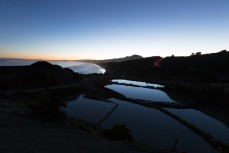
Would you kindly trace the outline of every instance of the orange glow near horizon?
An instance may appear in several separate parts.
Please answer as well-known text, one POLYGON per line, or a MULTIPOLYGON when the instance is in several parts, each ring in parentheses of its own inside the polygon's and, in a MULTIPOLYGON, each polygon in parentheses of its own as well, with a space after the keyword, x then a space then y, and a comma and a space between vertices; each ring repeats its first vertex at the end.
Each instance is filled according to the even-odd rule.
MULTIPOLYGON (((52 50, 48 51, 44 50, 39 51, 37 50, 18 50, 6 49, 0 48, 0 58, 12 58, 17 59, 36 60, 100 60, 114 58, 118 58, 123 56, 119 55, 108 57, 102 55, 102 56, 98 54, 90 54, 88 57, 88 54, 82 54, 88 52, 86 51, 77 52, 75 51, 65 51, 55 50, 57 51, 52 50)), ((115 53, 117 53, 116 51, 115 53)))
POLYGON ((153 0, 135 1, 131 0, 119 1, 89 0, 85 1, 81 0, 59 0, 58 2, 53 0, 36 0, 36 4, 31 0, 12 0, 12 2, 8 0, 0 0, 0 58, 13 58, 43 60, 72 60, 89 59, 96 60, 120 58, 136 54, 144 57, 159 56, 164 57, 173 55, 176 56, 188 56, 199 51, 203 54, 217 52, 223 50, 229 50, 229 22, 228 18, 229 10, 229 0, 215 1, 217 0, 201 0, 178 1, 166 0, 160 1, 153 0))
POLYGON ((84 58, 78 58, 66 56, 54 55, 56 56, 46 55, 42 55, 26 54, 21 54, 20 52, 14 53, 6 52, 8 53, 1 53, 1 52, 0 50, 1 55, 0 53, 0 58, 12 58, 19 59, 34 60, 80 60, 84 58))

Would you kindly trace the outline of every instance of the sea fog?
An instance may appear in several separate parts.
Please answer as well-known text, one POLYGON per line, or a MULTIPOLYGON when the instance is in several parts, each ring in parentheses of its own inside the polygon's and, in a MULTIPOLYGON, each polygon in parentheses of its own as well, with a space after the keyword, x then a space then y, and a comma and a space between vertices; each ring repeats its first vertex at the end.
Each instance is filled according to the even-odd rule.
MULTIPOLYGON (((104 69, 97 65, 92 63, 88 63, 73 61, 56 61, 52 60, 50 61, 46 61, 52 64, 58 65, 64 68, 69 68, 75 72, 77 72, 83 74, 89 74, 96 73, 101 74, 105 73, 105 69, 104 69)), ((30 65, 38 61, 39 60, 31 60, 13 59, 0 59, 0 66, 25 66, 30 65)))

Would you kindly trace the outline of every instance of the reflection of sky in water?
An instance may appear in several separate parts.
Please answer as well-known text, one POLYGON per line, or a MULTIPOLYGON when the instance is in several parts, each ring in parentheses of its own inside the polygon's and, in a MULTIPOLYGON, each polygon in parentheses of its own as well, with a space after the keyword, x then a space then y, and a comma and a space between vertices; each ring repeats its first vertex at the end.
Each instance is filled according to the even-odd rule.
MULTIPOLYGON (((97 65, 92 63, 86 63, 70 61, 47 61, 52 64, 59 65, 62 67, 67 68, 69 68, 75 72, 82 73, 82 74, 99 73, 105 73, 105 69, 104 69, 97 65)), ((36 62, 37 61, 31 60, 13 60, 7 59, 5 60, 0 60, 0 66, 21 66, 30 65, 36 62)))
MULTIPOLYGON (((179 141, 176 149, 190 153, 194 152, 197 153, 201 153, 205 152, 210 153, 216 153, 209 144, 196 134, 192 131, 172 118, 165 114, 157 110, 139 105, 124 101, 115 99, 109 99, 113 102, 118 105, 112 113, 102 122, 101 127, 104 128, 111 128, 115 124, 126 124, 127 126, 132 132, 133 137, 137 140, 153 147, 158 147, 162 148, 169 149, 173 146, 175 140, 178 136, 179 141), (194 146, 202 146, 200 147, 192 147, 194 146)), ((115 105, 113 103, 109 103, 96 100, 87 99, 81 96, 76 100, 68 102, 66 108, 62 107, 61 110, 66 112, 66 114, 72 117, 85 120, 93 123, 97 123, 114 108, 115 105)))
POLYGON ((145 83, 147 82, 134 81, 122 79, 115 79, 111 81, 114 82, 121 83, 135 85, 144 87, 148 86, 155 87, 164 87, 164 86, 157 84, 145 83))
POLYGON ((101 101, 88 99, 83 96, 80 96, 78 99, 68 102, 66 107, 61 107, 61 111, 63 111, 69 116, 84 120, 94 123, 98 123, 115 105, 116 104, 101 101))
POLYGON ((133 136, 138 140, 154 147, 159 147, 169 149, 174 145, 174 140, 179 137, 179 141, 177 147, 180 151, 184 151, 188 153, 216 153, 216 151, 204 140, 188 128, 180 123, 169 116, 155 109, 142 106, 128 102, 120 100, 114 99, 109 99, 113 102, 119 104, 119 105, 110 116, 110 117, 103 122, 102 127, 107 128, 111 128, 114 123, 122 124, 126 124, 128 128, 132 131, 133 136), (199 147, 192 147, 194 146, 201 146, 199 147))
POLYGON ((113 85, 109 85, 105 86, 105 87, 120 93, 126 96, 127 97, 131 98, 136 99, 148 100, 157 102, 175 102, 170 98, 169 98, 167 94, 164 92, 160 90, 154 89, 144 88, 140 87, 136 87, 121 85, 111 84, 113 85))
POLYGON ((229 143, 229 129, 222 123, 218 121, 213 118, 208 116, 201 112, 193 109, 175 109, 167 108, 170 112, 180 117, 185 120, 204 131, 215 137, 220 140, 224 141, 227 143, 229 143))

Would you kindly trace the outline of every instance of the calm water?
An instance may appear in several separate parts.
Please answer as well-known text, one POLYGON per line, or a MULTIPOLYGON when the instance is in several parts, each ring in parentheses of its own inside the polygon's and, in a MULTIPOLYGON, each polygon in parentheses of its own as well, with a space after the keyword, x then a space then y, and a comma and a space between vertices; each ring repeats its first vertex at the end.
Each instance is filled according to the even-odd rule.
MULTIPOLYGON (((105 69, 104 69, 97 65, 92 63, 87 63, 71 61, 48 61, 49 63, 59 65, 64 68, 69 68, 75 72, 81 73, 83 74, 100 73, 105 73, 105 69)), ((0 66, 21 66, 30 65, 36 62, 35 60, 14 60, 7 59, 3 60, 0 60, 0 66)))
POLYGON ((67 112, 66 113, 66 115, 80 119, 88 121, 94 123, 98 123, 102 118, 104 116, 115 106, 115 104, 102 101, 88 99, 83 97, 84 96, 80 96, 77 100, 73 100, 73 101, 67 103, 67 107, 61 107, 61 111, 67 112))
POLYGON ((198 128, 213 136, 219 140, 220 140, 226 143, 229 143, 229 129, 221 122, 211 117, 210 117, 203 113, 199 111, 192 109, 175 109, 167 108, 170 112, 180 117, 185 120, 194 125, 198 128))
POLYGON ((140 86, 145 87, 147 86, 152 87, 158 88, 159 86, 160 88, 164 87, 164 86, 157 84, 145 83, 147 82, 134 81, 122 79, 115 79, 111 81, 117 83, 122 83, 127 84, 140 86))
POLYGON ((173 147, 174 141, 176 138, 180 138, 176 149, 192 153, 204 153, 202 152, 211 153, 217 152, 206 142, 192 131, 183 125, 160 111, 135 104, 115 99, 109 99, 114 103, 100 102, 102 101, 88 99, 81 96, 75 100, 68 103, 66 108, 62 107, 61 110, 66 112, 67 115, 80 119, 86 120, 94 123, 98 123, 110 110, 116 106, 112 103, 118 104, 118 106, 111 114, 111 115, 102 122, 101 127, 106 128, 111 128, 114 123, 121 124, 126 124, 131 131, 135 139, 139 141, 154 147, 158 147, 165 148, 169 149, 173 147))
POLYGON ((129 86, 113 84, 111 85, 109 85, 105 86, 105 87, 120 93, 126 96, 126 97, 136 99, 149 100, 157 102, 174 102, 166 93, 162 91, 157 89, 153 89, 138 87, 129 86))
MULTIPOLYGON (((119 106, 99 125, 103 128, 111 128, 115 124, 126 124, 131 131, 135 139, 153 147, 158 147, 168 149, 172 148, 176 138, 179 138, 177 149, 187 152, 194 153, 217 153, 206 141, 184 125, 165 114, 155 109, 142 106, 121 100, 113 99, 109 99, 111 103, 88 99, 81 96, 79 98, 68 103, 66 108, 61 107, 61 110, 66 112, 67 115, 94 123, 98 123, 117 105, 119 106)), ((178 116, 204 131, 205 132, 226 143, 229 143, 229 130, 227 126, 221 122, 213 118, 215 113, 212 113, 210 116, 194 109, 175 109, 165 108, 172 113, 178 116)), ((160 90, 137 87, 113 84, 104 87, 111 89, 124 95, 127 97, 154 101, 167 102, 174 102, 189 103, 193 101, 186 99, 182 99, 182 96, 178 96, 170 93, 168 94, 160 90)), ((214 112, 213 109, 209 112, 214 112)), ((205 110, 206 112, 210 111, 205 110)), ((219 118, 217 114, 217 118, 219 118)))

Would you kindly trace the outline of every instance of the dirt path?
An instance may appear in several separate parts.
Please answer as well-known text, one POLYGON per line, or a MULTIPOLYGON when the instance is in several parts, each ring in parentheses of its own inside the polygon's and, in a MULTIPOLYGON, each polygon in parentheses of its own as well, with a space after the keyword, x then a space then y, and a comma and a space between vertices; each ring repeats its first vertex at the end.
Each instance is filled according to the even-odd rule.
POLYGON ((161 67, 160 63, 163 59, 164 61, 164 58, 161 58, 159 59, 155 62, 152 64, 156 67, 161 67))
POLYGON ((22 89, 17 89, 9 91, 4 92, 4 94, 5 94, 9 95, 14 93, 17 92, 36 92, 43 91, 49 89, 51 90, 56 89, 62 89, 74 87, 84 86, 88 88, 92 88, 91 89, 95 88, 94 84, 97 80, 99 78, 87 78, 77 83, 73 83, 61 85, 46 87, 31 89, 26 89, 20 90, 22 89))

